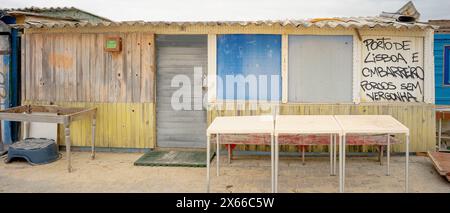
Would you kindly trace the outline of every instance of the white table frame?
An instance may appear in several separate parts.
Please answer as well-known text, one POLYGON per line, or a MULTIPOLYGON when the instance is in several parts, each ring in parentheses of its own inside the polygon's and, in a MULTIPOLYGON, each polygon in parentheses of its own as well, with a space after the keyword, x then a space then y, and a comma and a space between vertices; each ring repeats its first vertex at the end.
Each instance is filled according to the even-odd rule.
MULTIPOLYGON (((368 130, 370 129, 364 130, 363 129, 357 130, 352 130, 346 127, 342 124, 342 120, 340 119, 342 115, 336 115, 335 118, 340 125, 342 129, 343 133, 340 137, 339 168, 339 184, 340 186, 339 191, 344 193, 345 189, 345 168, 346 146, 346 135, 351 134, 387 134, 387 175, 390 175, 390 135, 395 134, 405 134, 406 137, 405 148, 405 192, 409 192, 409 137, 410 133, 408 128, 402 124, 396 119, 389 115, 376 115, 372 117, 385 116, 389 116, 392 122, 401 127, 402 130, 389 129, 375 130, 368 130)), ((344 115, 347 116, 366 116, 364 115, 344 115)))
POLYGON ((302 135, 312 135, 310 134, 319 135, 330 135, 330 147, 329 151, 330 155, 330 175, 336 175, 336 148, 337 150, 336 136, 341 135, 342 133, 341 128, 332 115, 278 115, 274 122, 276 122, 274 134, 275 140, 275 161, 274 172, 275 192, 278 192, 278 188, 279 154, 279 145, 278 138, 280 134, 285 135, 291 134, 302 135), (335 123, 335 129, 326 128, 319 130, 316 129, 312 130, 307 130, 299 123, 293 123, 288 126, 290 127, 280 127, 278 124, 278 120, 284 118, 290 119, 305 119, 306 117, 313 118, 315 123, 319 117, 324 118, 328 118, 323 120, 325 122, 320 122, 321 126, 325 126, 331 122, 335 123))
MULTIPOLYGON (((333 117, 335 122, 339 125, 341 131, 335 132, 323 130, 320 132, 313 132, 315 133, 300 130, 295 132, 281 132, 276 130, 277 119, 273 119, 271 115, 273 122, 272 131, 266 130, 247 130, 235 129, 233 123, 228 123, 228 126, 233 126, 233 128, 225 128, 226 130, 222 131, 214 130, 210 130, 211 124, 207 131, 207 192, 210 192, 210 151, 211 149, 210 138, 212 134, 216 134, 217 176, 219 176, 219 160, 220 142, 219 140, 220 134, 270 134, 271 138, 271 165, 272 187, 272 193, 277 192, 278 184, 278 173, 279 147, 278 138, 279 134, 330 134, 331 146, 332 152, 330 149, 330 172, 335 174, 336 160, 336 135, 339 135, 339 192, 345 192, 345 169, 346 145, 346 135, 353 134, 386 134, 387 138, 387 175, 390 175, 390 135, 395 134, 405 134, 406 138, 405 147, 405 192, 408 192, 409 188, 409 141, 410 132, 408 128, 390 115, 334 115, 333 117), (358 116, 363 117, 366 119, 373 118, 373 120, 369 122, 370 126, 359 126, 353 129, 343 124, 345 120, 354 122, 358 116), (371 125, 377 121, 390 122, 390 127, 386 127, 385 125, 371 125), (331 154, 334 153, 334 158, 331 154), (398 128, 392 128, 393 126, 398 128)), ((232 116, 237 118, 244 119, 249 117, 256 118, 262 116, 232 116)))
MULTIPOLYGON (((234 116, 217 117, 210 126, 207 130, 207 154, 206 158, 207 162, 207 185, 206 190, 209 194, 210 190, 210 170, 211 152, 210 154, 211 147, 211 143, 210 139, 212 134, 216 134, 216 175, 218 176, 220 175, 220 171, 219 167, 220 163, 220 142, 219 138, 221 134, 266 134, 270 135, 271 139, 271 181, 271 189, 273 194, 275 192, 274 173, 274 162, 275 158, 274 153, 274 137, 273 132, 274 126, 274 122, 273 116, 262 115, 260 116, 234 116), (222 122, 220 121, 216 121, 216 119, 226 118, 227 117, 229 118, 232 117, 239 119, 237 120, 249 118, 272 119, 272 126, 269 131, 265 130, 244 130, 240 129, 228 128, 225 130, 219 131, 221 130, 213 130, 210 128, 214 122, 222 122)), ((236 127, 233 125, 227 125, 230 126, 236 127)))

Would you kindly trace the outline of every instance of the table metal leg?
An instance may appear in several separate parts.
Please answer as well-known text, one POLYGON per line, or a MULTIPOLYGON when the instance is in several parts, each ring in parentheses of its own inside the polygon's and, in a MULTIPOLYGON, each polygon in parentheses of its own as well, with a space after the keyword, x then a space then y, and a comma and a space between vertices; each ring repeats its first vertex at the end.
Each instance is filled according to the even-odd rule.
POLYGON ((336 156, 337 150, 337 136, 335 133, 334 138, 334 142, 333 155, 334 159, 333 160, 333 173, 334 175, 338 174, 336 172, 336 163, 337 159, 336 161, 337 155, 336 156))
POLYGON ((406 137, 406 151, 405 155, 406 157, 405 174, 405 192, 408 192, 409 190, 409 133, 406 137))
POLYGON ((216 167, 217 171, 217 176, 219 176, 219 163, 220 153, 219 155, 220 150, 219 137, 220 137, 218 133, 216 136, 216 159, 217 163, 216 167))
POLYGON ((329 147, 330 163, 330 175, 333 175, 333 134, 330 134, 330 143, 329 147))
POLYGON ((387 155, 386 153, 387 159, 387 174, 385 175, 389 176, 390 174, 390 136, 391 135, 387 134, 387 155))
POLYGON ((71 160, 71 149, 70 132, 70 124, 68 123, 64 125, 65 127, 65 138, 66 150, 68 165, 68 172, 70 173, 72 171, 71 160))
POLYGON ((346 135, 343 136, 342 147, 342 192, 345 192, 345 184, 346 168, 346 135))
POLYGON ((91 159, 95 159, 95 132, 96 124, 96 120, 95 117, 92 121, 92 125, 91 140, 92 145, 91 154, 91 159))
POLYGON ((343 156, 342 158, 343 152, 342 154, 343 141, 343 137, 341 134, 339 137, 339 192, 342 193, 343 191, 343 185, 342 187, 343 183, 342 181, 343 175, 342 169, 343 165, 342 162, 343 156))
POLYGON ((279 149, 278 136, 276 136, 275 139, 275 151, 274 149, 275 155, 275 193, 279 192, 278 191, 278 179, 279 163, 279 149))
POLYGON ((274 147, 275 149, 274 141, 274 137, 275 136, 271 135, 271 148, 270 146, 271 154, 271 192, 274 193, 275 191, 275 159, 275 155, 274 147))
POLYGON ((380 165, 383 165, 383 159, 382 161, 383 157, 384 147, 385 146, 381 145, 379 147, 379 154, 378 158, 379 158, 380 165))
POLYGON ((211 162, 210 153, 211 149, 210 148, 210 135, 207 135, 207 146, 206 153, 207 169, 206 179, 207 183, 206 188, 206 192, 209 193, 210 191, 210 160, 211 162))

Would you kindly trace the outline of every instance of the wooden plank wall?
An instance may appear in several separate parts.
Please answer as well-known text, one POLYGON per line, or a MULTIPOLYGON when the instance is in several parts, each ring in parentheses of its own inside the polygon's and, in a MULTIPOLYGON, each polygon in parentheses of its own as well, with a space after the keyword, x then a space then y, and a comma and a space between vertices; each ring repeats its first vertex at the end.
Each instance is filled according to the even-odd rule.
MULTIPOLYGON (((96 145, 100 147, 141 148, 155 148, 155 136, 154 80, 155 76, 155 52, 154 37, 153 33, 135 32, 126 33, 53 33, 25 34, 23 51, 24 65, 22 72, 23 104, 53 104, 70 107, 97 107, 96 145), (107 52, 103 50, 104 39, 108 36, 120 36, 122 40, 122 52, 107 52)), ((74 146, 90 146, 90 138, 91 126, 88 121, 76 121, 71 126, 71 138, 74 146)), ((60 144, 64 145, 64 137, 63 128, 59 127, 58 138, 60 144)))
POLYGON ((155 71, 154 56, 155 52, 154 45, 154 35, 150 33, 141 33, 132 32, 128 33, 73 33, 25 34, 25 76, 22 77, 25 82, 24 100, 48 101, 55 102, 61 101, 88 102, 133 103, 151 103, 154 99, 154 75, 155 71), (103 49, 104 39, 109 36, 120 36, 122 40, 122 52, 107 52, 103 49))
MULTIPOLYGON (((154 148, 156 142, 154 131, 155 128, 154 103, 99 103, 77 102, 55 102, 56 105, 68 107, 97 107, 96 137, 95 138, 96 146, 100 147, 129 148, 154 148)), ((91 122, 87 120, 74 121, 71 126, 71 141, 73 146, 91 146, 91 122)), ((64 129, 62 125, 58 125, 58 144, 64 145, 64 129)), ((48 104, 48 102, 42 101, 27 101, 22 104, 48 104)))
MULTIPOLYGON (((280 114, 301 115, 318 115, 355 114, 353 115, 386 114, 391 115, 410 128, 410 152, 423 152, 435 149, 436 144, 435 133, 435 114, 433 110, 433 105, 429 104, 411 104, 407 105, 391 104, 282 104, 280 107, 280 114)), ((269 107, 264 110, 238 110, 241 109, 250 109, 249 103, 239 103, 237 104, 217 105, 213 106, 208 112, 208 125, 216 116, 228 116, 251 115, 271 114, 273 110, 269 107)), ((247 150, 270 151, 270 147, 266 146, 248 145, 239 145, 237 150, 247 150)), ((366 152, 374 151, 374 148, 370 146, 355 146, 348 149, 352 152, 366 152)), ((316 146, 314 147, 309 147, 307 151, 320 152, 327 151, 327 147, 316 146)), ((404 143, 393 145, 392 152, 404 152, 404 143)), ((297 151, 297 147, 293 146, 282 146, 279 150, 286 151, 297 151)), ((404 136, 398 134, 398 137, 404 142, 404 136)))

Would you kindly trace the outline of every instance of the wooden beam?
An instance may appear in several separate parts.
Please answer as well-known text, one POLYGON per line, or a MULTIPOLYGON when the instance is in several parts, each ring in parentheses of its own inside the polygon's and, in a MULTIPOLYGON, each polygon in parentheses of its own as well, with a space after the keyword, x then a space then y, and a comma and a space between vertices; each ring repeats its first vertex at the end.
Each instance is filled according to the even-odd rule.
POLYGON ((30 113, 37 112, 56 113, 60 115, 66 115, 71 114, 82 111, 85 109, 83 108, 72 108, 62 107, 54 105, 30 105, 30 113))
POLYGON ((4 112, 5 113, 22 113, 28 111, 29 107, 30 106, 25 105, 24 106, 20 106, 9 108, 4 110, 0 110, 0 113, 4 112))
POLYGON ((57 123, 68 123, 72 121, 80 120, 84 118, 95 119, 97 108, 91 108, 88 109, 84 108, 69 108, 61 107, 53 105, 25 105, 21 106, 15 107, 9 109, 0 111, 0 120, 19 121, 34 122, 57 123), (40 115, 30 114, 34 112, 55 113, 58 115, 40 115))
POLYGON ((71 114, 65 116, 69 117, 69 120, 70 122, 83 119, 86 118, 94 118, 95 120, 96 112, 96 108, 92 108, 88 109, 71 114))
POLYGON ((362 37, 358 29, 356 28, 355 27, 355 32, 357 36, 359 41, 362 41, 362 37))

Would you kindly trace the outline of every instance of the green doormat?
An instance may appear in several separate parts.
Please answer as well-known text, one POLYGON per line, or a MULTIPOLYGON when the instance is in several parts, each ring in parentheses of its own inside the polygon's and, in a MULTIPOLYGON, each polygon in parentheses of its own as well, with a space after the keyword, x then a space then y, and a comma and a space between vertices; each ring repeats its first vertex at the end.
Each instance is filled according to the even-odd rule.
POLYGON ((206 152, 198 151, 152 151, 145 154, 136 161, 134 163, 135 166, 162 166, 183 167, 206 167, 206 152))

